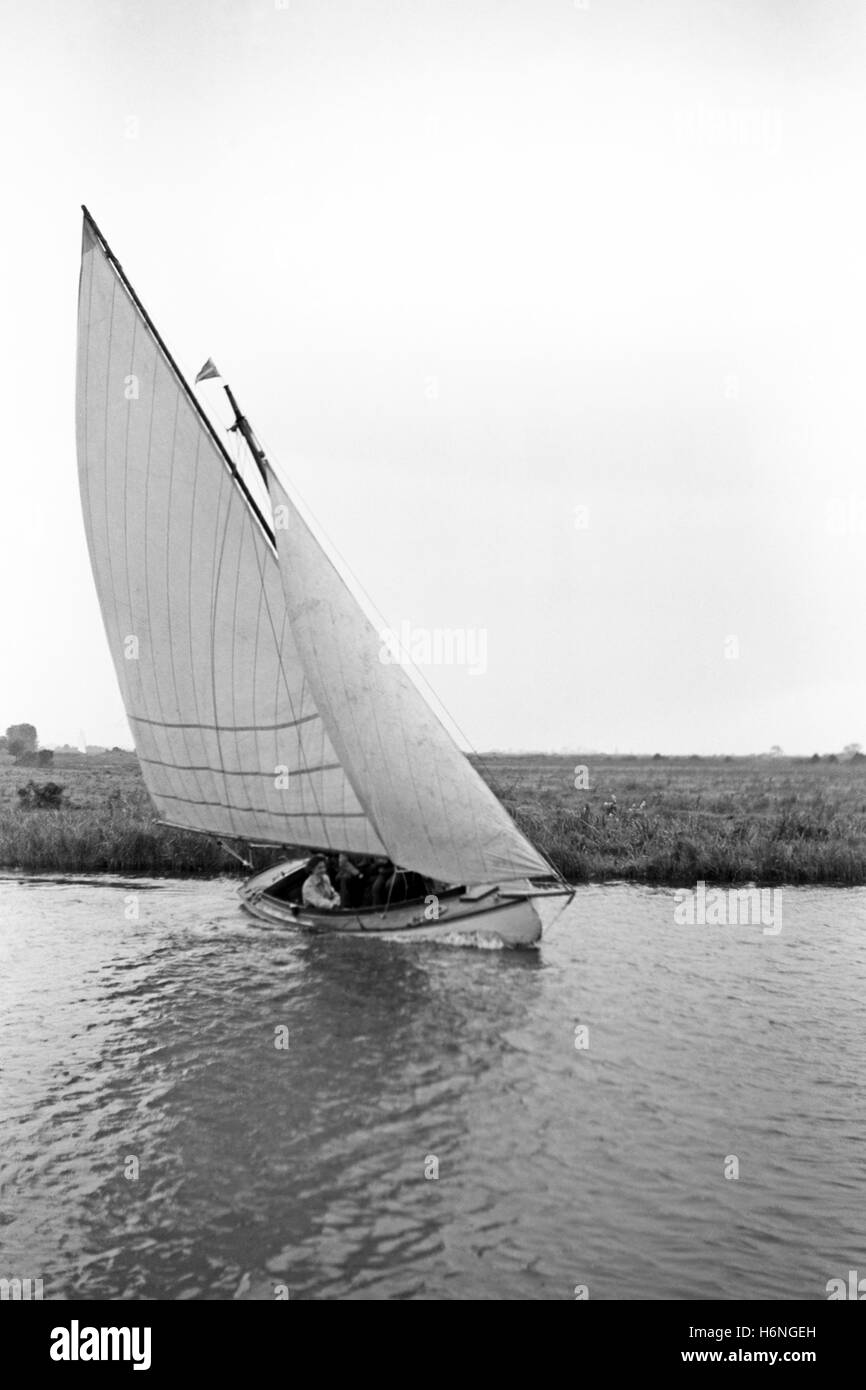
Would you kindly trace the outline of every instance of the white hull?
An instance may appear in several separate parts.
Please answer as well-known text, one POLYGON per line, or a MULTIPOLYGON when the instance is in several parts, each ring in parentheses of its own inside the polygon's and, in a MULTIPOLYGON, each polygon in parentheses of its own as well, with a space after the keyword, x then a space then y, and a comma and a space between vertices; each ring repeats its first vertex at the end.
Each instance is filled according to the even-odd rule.
POLYGON ((530 897, 509 897, 492 884, 483 897, 463 895, 460 889, 450 890, 438 896, 435 904, 413 903, 395 905, 386 910, 376 909, 315 911, 302 904, 274 896, 268 891, 305 876, 306 866, 295 861, 265 871, 246 881, 239 890, 242 906, 253 916, 274 925, 312 931, 373 936, 398 941, 453 941, 457 944, 500 945, 511 947, 536 945, 541 938, 542 924, 530 897))

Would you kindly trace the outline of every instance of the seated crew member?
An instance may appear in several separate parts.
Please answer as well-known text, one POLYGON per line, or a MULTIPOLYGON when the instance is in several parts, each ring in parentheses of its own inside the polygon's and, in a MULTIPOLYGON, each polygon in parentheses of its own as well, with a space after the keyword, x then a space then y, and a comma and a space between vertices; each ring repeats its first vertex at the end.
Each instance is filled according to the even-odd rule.
POLYGON ((424 897, 428 891, 428 880, 421 875, 414 871, 400 868, 395 868, 385 888, 385 901, 391 904, 397 904, 417 900, 424 897))
POLYGON ((390 880, 394 872, 394 865, 388 859, 378 859, 376 866, 376 871, 373 879, 371 891, 371 902, 373 907, 383 907, 387 905, 388 899, 387 891, 390 880))
POLYGON ((324 910, 332 910, 340 905, 340 897, 332 886, 326 870, 326 862, 323 856, 314 861, 311 872, 303 884, 302 893, 302 901, 307 906, 324 910))
POLYGON ((408 886, 408 877, 405 870, 395 868, 389 880, 385 890, 386 902, 393 904, 405 903, 409 895, 408 886))
POLYGON ((347 854, 340 852, 336 876, 336 885, 339 892, 341 908, 349 908, 354 906, 361 884, 362 876, 361 872, 347 854))
POLYGON ((406 878, 407 900, 413 900, 425 897, 429 891, 428 884, 428 880, 418 873, 413 871, 407 871, 406 878))
POLYGON ((357 904, 364 907, 370 907, 372 903, 372 893, 373 885, 378 873, 378 861, 373 857, 365 857, 361 862, 361 880, 356 884, 355 891, 357 904))

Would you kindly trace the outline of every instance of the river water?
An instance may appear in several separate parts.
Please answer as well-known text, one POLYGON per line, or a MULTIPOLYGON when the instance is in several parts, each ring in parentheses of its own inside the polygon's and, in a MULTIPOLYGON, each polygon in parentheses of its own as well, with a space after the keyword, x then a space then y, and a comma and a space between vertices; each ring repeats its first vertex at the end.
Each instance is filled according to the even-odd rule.
POLYGON ((783 927, 678 925, 671 891, 622 886, 584 887, 566 910, 544 903, 545 937, 540 950, 526 953, 302 935, 268 928, 242 915, 228 881, 0 878, 0 1277, 41 1278, 47 1298, 269 1298, 572 1299, 585 1288, 590 1299, 825 1299, 827 1280, 866 1270, 866 1019, 866 890, 785 889, 783 927))

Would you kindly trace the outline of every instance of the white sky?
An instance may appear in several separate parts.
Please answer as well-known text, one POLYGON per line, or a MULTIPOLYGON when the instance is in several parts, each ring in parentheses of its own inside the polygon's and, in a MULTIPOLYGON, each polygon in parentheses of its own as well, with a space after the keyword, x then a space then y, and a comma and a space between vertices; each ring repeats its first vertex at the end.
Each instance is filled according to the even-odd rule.
MULTIPOLYGON (((476 747, 682 752, 825 751, 866 737, 866 647, 862 633, 866 523, 866 192, 866 11, 859 0, 589 0, 366 0, 244 0, 1 2, 4 68, 0 105, 5 191, 0 349, 6 450, 0 544, 3 621, 0 726, 29 719, 43 740, 131 744, 92 585, 78 498, 74 434, 75 325, 81 202, 86 202, 188 377, 212 354, 271 452, 393 627, 486 629, 487 673, 435 666, 424 672, 476 747)), ((201 399, 225 421, 219 385, 208 384, 201 399)))

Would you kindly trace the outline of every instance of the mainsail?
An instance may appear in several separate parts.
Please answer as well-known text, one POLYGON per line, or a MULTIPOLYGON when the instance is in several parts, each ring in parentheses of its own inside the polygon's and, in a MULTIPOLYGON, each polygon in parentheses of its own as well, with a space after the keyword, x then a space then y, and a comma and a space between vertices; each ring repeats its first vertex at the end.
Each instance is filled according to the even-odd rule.
POLYGON ((90 556, 109 644, 145 781, 162 817, 179 826, 254 842, 341 849, 362 854, 386 853, 394 862, 443 882, 476 884, 551 872, 452 740, 400 665, 381 660, 380 638, 271 469, 267 470, 277 546, 230 460, 101 236, 85 212, 79 304, 77 415, 80 485, 90 556))
POLYGON ((345 774, 317 710, 288 624, 278 565, 271 542, 232 475, 231 466, 90 221, 85 216, 79 298, 77 419, 80 489, 92 565, 109 644, 145 781, 161 815, 179 826, 258 842, 340 848, 366 854, 385 850, 345 774))

